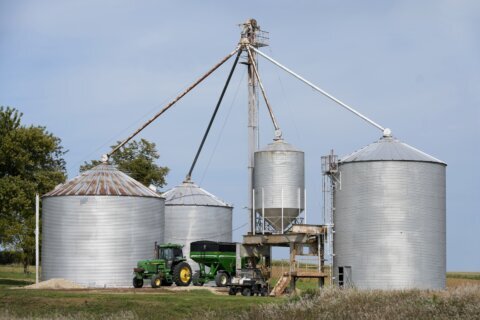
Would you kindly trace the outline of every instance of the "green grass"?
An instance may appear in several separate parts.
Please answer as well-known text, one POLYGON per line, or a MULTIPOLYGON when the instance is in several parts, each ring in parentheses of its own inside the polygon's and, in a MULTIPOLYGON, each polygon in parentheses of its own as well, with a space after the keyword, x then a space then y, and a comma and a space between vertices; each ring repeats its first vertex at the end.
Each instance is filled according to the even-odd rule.
POLYGON ((23 274, 23 266, 19 265, 0 265, 0 289, 7 287, 23 286, 31 284, 35 281, 35 272, 34 274, 35 269, 33 267, 33 273, 23 274))
POLYGON ((200 314, 206 314, 214 312, 225 314, 235 314, 266 303, 278 303, 284 300, 261 297, 249 297, 221 295, 217 295, 207 290, 177 291, 170 291, 163 289, 135 291, 134 289, 116 290, 37 290, 15 289, 11 288, 33 283, 36 274, 24 275, 21 266, 0 266, 0 320, 9 319, 124 319, 191 319, 200 314))
POLYGON ((480 280, 480 272, 448 272, 447 274, 447 278, 460 279, 476 280, 480 280))
POLYGON ((35 267, 30 267, 29 270, 30 273, 26 274, 23 273, 23 266, 19 265, 0 265, 0 278, 3 279, 18 279, 28 281, 35 281, 35 267))
POLYGON ((49 317, 53 316, 74 317, 80 315, 93 319, 100 319, 118 313, 128 314, 140 319, 190 319, 196 315, 211 312, 235 313, 263 303, 276 301, 272 299, 257 297, 236 297, 216 295, 206 290, 198 290, 187 292, 170 292, 160 289, 153 293, 146 294, 132 293, 133 289, 127 293, 117 293, 96 291, 72 290, 68 291, 40 290, 14 290, 2 289, 0 293, 0 309, 16 317, 49 317))

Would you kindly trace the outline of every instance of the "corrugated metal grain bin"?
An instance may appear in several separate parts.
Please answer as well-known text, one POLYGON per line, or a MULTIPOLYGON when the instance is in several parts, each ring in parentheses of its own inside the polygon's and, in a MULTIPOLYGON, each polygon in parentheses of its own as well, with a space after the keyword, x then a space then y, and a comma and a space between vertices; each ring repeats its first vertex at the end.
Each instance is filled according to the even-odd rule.
POLYGON ((164 198, 135 180, 108 164, 101 164, 58 187, 43 197, 42 242, 42 280, 57 278, 64 278, 89 287, 127 287, 132 285, 132 269, 139 260, 152 257, 154 241, 163 242, 164 222, 164 198))
POLYGON ((162 194, 166 198, 165 205, 165 242, 176 243, 185 245, 183 251, 189 262, 194 270, 198 269, 197 263, 193 261, 189 258, 190 246, 191 242, 202 240, 207 240, 223 242, 232 242, 232 213, 233 207, 191 182, 185 182, 180 185, 162 194))
POLYGON ((336 186, 334 190, 334 268, 335 282, 340 285, 353 286, 362 289, 403 289, 407 288, 436 289, 445 288, 446 264, 446 164, 443 162, 393 138, 388 134, 381 139, 339 161, 336 186))
POLYGON ((304 209, 304 196, 305 184, 304 161, 304 153, 279 138, 254 154, 254 176, 253 183, 255 191, 255 211, 261 215, 264 207, 265 218, 277 231, 281 231, 286 228, 291 222, 297 218, 304 209))

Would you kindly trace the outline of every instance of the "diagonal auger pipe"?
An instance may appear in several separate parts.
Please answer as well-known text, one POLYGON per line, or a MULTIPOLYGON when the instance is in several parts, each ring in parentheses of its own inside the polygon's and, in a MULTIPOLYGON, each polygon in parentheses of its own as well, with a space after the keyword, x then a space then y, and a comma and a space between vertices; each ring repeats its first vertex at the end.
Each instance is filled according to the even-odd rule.
POLYGON ((231 69, 224 86, 211 118, 203 137, 194 159, 189 171, 186 177, 185 181, 191 181, 191 177, 196 164, 205 142, 207 138, 218 111, 230 82, 230 81, 235 70, 239 59, 242 52, 242 50, 239 50, 236 57, 231 69))
POLYGON ((106 154, 106 159, 101 159, 107 161, 109 157, 117 151, 127 143, 134 137, 165 112, 194 88, 209 76, 217 69, 222 65, 240 50, 241 46, 237 46, 236 49, 229 54, 197 80, 190 86, 186 89, 173 100, 169 103, 160 111, 156 114, 139 128, 132 134, 123 141, 110 152, 111 153, 106 154))
POLYGON ((262 94, 264 98, 266 104, 272 121, 275 129, 277 131, 281 130, 280 129, 278 123, 272 109, 268 99, 259 74, 256 64, 250 49, 250 46, 246 46, 249 57, 250 56, 255 74, 262 92, 262 94))
POLYGON ((263 57, 300 80, 327 97, 364 120, 377 128, 385 132, 385 128, 352 108, 346 104, 325 91, 315 85, 281 64, 272 58, 258 50, 254 47, 250 45, 251 46, 247 46, 263 57))

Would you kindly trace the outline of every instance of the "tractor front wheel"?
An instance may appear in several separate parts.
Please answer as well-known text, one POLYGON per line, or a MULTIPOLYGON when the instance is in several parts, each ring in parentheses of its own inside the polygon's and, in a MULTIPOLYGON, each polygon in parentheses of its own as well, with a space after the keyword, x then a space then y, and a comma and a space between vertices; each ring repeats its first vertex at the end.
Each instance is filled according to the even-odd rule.
POLYGON ((158 275, 154 275, 153 277, 152 275, 151 282, 151 287, 153 288, 157 288, 161 286, 162 282, 162 277, 158 275))
POLYGON ((224 287, 228 284, 229 278, 228 274, 224 272, 218 272, 215 278, 215 280, 217 287, 224 287))
POLYGON ((135 277, 133 279, 133 287, 136 288, 142 288, 144 283, 143 280, 144 279, 139 279, 135 277))
POLYGON ((174 267, 173 272, 173 279, 176 285, 179 286, 187 286, 191 283, 192 279, 192 273, 191 268, 188 263, 184 261, 185 262, 181 262, 174 267))

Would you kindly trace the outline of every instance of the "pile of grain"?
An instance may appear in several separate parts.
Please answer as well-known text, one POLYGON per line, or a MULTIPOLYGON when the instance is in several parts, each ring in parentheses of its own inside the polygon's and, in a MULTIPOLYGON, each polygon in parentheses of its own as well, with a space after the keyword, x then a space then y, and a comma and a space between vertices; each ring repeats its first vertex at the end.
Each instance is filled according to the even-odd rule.
POLYGON ((22 288, 29 289, 76 289, 85 288, 85 287, 68 280, 58 278, 54 279, 52 279, 45 281, 39 282, 38 284, 34 284, 27 286, 26 286, 22 288))

